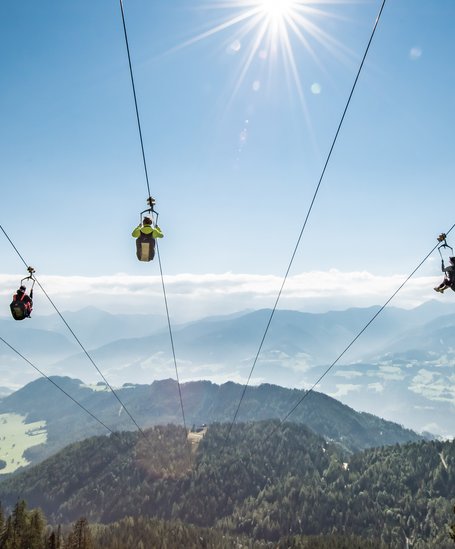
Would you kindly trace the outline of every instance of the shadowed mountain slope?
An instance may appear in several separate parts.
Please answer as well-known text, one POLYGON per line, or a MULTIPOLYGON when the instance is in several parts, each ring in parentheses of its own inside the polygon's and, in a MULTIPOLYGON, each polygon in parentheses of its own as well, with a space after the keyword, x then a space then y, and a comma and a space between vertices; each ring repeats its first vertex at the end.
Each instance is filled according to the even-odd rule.
MULTIPOLYGON (((0 401, 0 414, 15 413, 26 417, 27 422, 46 421, 47 443, 28 449, 25 456, 34 464, 70 443, 93 435, 106 433, 106 429, 82 410, 71 400, 45 379, 38 379, 0 401)), ((332 398, 314 391, 305 399, 290 418, 292 422, 303 423, 328 440, 333 440, 350 451, 376 446, 421 440, 419 435, 393 422, 388 422, 370 414, 360 413, 332 398)), ((150 385, 127 385, 116 390, 119 397, 139 424, 144 428, 159 424, 182 424, 182 418, 177 383, 169 379, 154 382, 150 385)), ((244 386, 230 382, 220 385, 205 381, 181 384, 182 395, 188 428, 195 424, 232 421, 244 386)), ((110 391, 102 384, 92 388, 86 386, 79 380, 54 377, 55 382, 114 431, 137 429, 110 391)), ((282 419, 306 392, 272 385, 264 384, 258 387, 248 387, 238 417, 238 421, 254 421, 273 418, 282 419)))

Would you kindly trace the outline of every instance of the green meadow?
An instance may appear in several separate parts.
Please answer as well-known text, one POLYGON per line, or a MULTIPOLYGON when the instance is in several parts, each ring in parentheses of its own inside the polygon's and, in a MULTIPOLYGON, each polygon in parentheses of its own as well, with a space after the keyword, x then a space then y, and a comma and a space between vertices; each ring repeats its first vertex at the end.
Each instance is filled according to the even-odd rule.
POLYGON ((24 452, 29 448, 46 442, 47 438, 46 425, 46 421, 41 421, 30 423, 25 423, 26 417, 18 414, 10 413, 5 414, 0 414, 0 461, 6 462, 6 466, 0 469, 0 474, 12 473, 20 467, 30 464, 24 457, 24 452))

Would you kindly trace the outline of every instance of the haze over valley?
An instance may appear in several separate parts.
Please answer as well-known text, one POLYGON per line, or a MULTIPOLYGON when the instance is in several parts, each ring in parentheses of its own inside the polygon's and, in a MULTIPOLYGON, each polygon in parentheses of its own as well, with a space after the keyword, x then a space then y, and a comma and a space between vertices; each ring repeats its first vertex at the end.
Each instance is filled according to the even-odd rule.
MULTIPOLYGON (((392 307, 385 310, 334 367, 316 389, 331 396, 352 407, 401 424, 418 432, 428 431, 438 436, 449 437, 454 434, 452 415, 455 401, 453 364, 455 360, 455 307, 434 301, 408 311, 392 307)), ((379 309, 372 307, 316 314, 282 310, 277 311, 253 373, 251 384, 269 383, 292 388, 309 389, 379 309)), ((114 315, 91 307, 64 315, 109 383, 119 387, 125 383, 148 384, 158 379, 175 378, 175 371, 165 318, 154 315, 114 315)), ((241 384, 246 382, 263 331, 270 314, 267 309, 206 318, 192 322, 173 326, 177 362, 181 381, 208 380, 218 384, 233 381, 241 384)), ((35 316, 33 324, 17 326, 11 319, 0 319, 0 327, 6 339, 47 375, 67 376, 83 380, 88 386, 103 381, 57 315, 43 316, 35 316)), ((0 351, 0 371, 3 395, 36 378, 38 374, 25 362, 3 345, 0 351)))

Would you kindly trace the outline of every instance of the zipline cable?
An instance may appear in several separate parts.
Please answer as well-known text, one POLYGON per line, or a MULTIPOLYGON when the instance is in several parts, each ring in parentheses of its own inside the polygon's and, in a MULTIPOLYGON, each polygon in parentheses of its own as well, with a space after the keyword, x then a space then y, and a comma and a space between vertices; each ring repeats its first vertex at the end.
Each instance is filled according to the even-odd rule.
POLYGON ((179 395, 180 402, 183 421, 183 425, 186 433, 187 432, 185 415, 182 394, 176 357, 173 335, 170 320, 168 306, 167 296, 165 286, 160 255, 158 242, 156 243, 159 266, 161 277, 164 299, 167 317, 168 323, 168 327, 171 345, 174 364, 179 395))
POLYGON ((67 392, 48 376, 37 367, 34 364, 18 351, 2 337, 0 335, 0 340, 15 353, 25 361, 41 375, 45 378, 76 404, 83 410, 99 423, 112 434, 115 432, 106 425, 96 416, 67 392))
POLYGON ((226 443, 229 438, 231 431, 239 412, 241 404, 243 400, 252 375, 259 357, 284 288, 287 279, 309 219, 312 210, 328 165, 349 106, 371 44, 386 2, 386 0, 383 0, 377 17, 363 56, 346 104, 338 126, 322 171, 303 224, 286 271, 280 288, 270 315, 263 335, 246 383, 244 386, 238 405, 228 431, 226 438, 226 443))
MULTIPOLYGON (((141 149, 147 188, 149 198, 151 195, 147 165, 143 141, 138 105, 133 72, 130 52, 128 36, 123 5, 123 1, 119 0, 121 11, 122 20, 129 67, 130 76, 134 100, 137 124, 140 138, 141 149)), ((164 299, 168 326, 171 344, 174 365, 176 373, 183 422, 186 432, 186 423, 183 402, 181 387, 180 383, 176 358, 174 342, 166 292, 162 267, 158 246, 157 242, 157 251, 164 299)))
POLYGON ((134 79, 131 60, 128 37, 124 13, 123 2, 122 0, 119 0, 121 12, 124 34, 127 53, 128 58, 129 68, 130 75, 135 107, 137 124, 139 133, 142 156, 145 175, 148 193, 149 198, 151 195, 147 166, 141 127, 139 112, 134 79))
MULTIPOLYGON (((437 248, 439 244, 438 242, 432 249, 404 281, 394 292, 358 333, 346 347, 330 365, 321 375, 318 379, 312 386, 299 400, 285 416, 278 425, 268 436, 270 436, 274 434, 310 394, 322 380, 332 369, 360 337, 375 320, 414 275, 437 248)), ((455 223, 446 233, 448 235, 455 227, 455 223)))
MULTIPOLYGON (((398 288, 394 292, 351 341, 346 347, 330 365, 320 376, 314 384, 303 395, 291 409, 264 438, 268 439, 280 429, 286 421, 310 394, 315 392, 313 391, 317 386, 339 361, 383 311, 388 305, 426 261, 429 258, 439 245, 438 242, 417 266, 398 288)), ((455 228, 455 224, 447 231, 447 235, 455 228)), ((258 452, 260 449, 258 446, 257 448, 258 452)))
MULTIPOLYGON (((63 316, 51 298, 34 274, 34 279, 57 313, 81 348, 89 360, 95 368, 119 403, 144 437, 146 437, 145 433, 141 427, 138 424, 118 395, 96 364, 84 346, 68 323, 63 316)), ((28 265, 2 226, 0 224, 0 228, 25 266, 28 268, 28 265)))

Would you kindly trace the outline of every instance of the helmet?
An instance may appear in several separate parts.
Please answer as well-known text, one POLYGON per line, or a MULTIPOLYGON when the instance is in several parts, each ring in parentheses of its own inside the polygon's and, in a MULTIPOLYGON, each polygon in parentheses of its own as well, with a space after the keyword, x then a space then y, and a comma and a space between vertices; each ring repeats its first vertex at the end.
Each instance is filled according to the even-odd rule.
POLYGON ((144 217, 143 221, 143 225, 150 225, 152 224, 152 220, 148 217, 144 217))
POLYGON ((19 291, 24 292, 26 291, 26 287, 23 285, 21 285, 19 289, 19 291))

